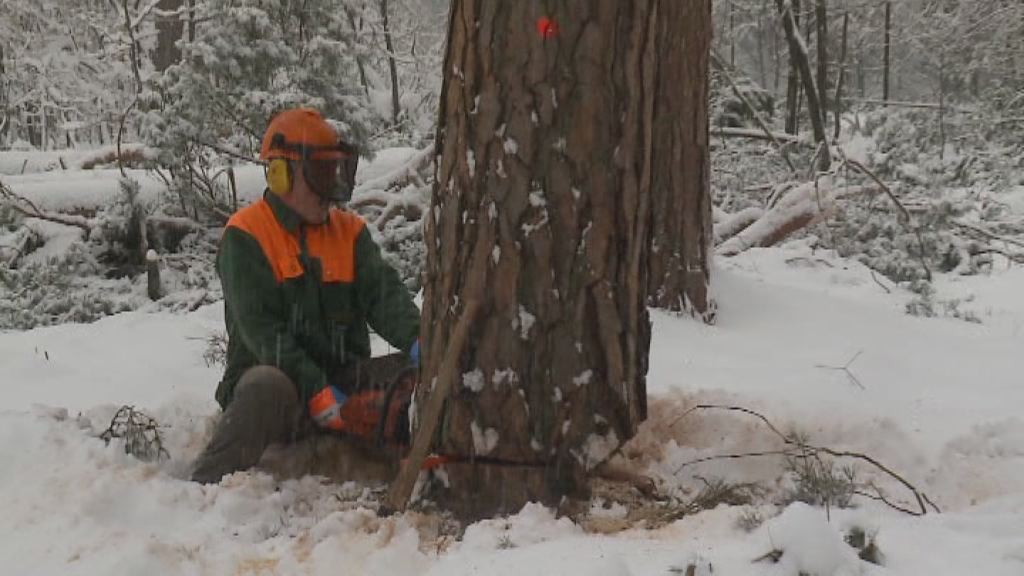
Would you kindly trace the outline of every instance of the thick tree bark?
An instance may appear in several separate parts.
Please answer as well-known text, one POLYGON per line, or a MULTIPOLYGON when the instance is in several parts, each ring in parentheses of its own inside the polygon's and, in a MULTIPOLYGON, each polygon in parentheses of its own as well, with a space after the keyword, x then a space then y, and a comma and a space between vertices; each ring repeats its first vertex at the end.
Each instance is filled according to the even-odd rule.
POLYGON ((681 165, 662 175, 670 161, 657 155, 680 151, 677 135, 658 114, 679 91, 668 91, 667 78, 684 78, 660 62, 685 26, 683 3, 648 0, 565 0, 543 13, 536 4, 501 0, 455 0, 452 5, 438 133, 438 175, 425 228, 427 254, 422 333, 424 365, 417 406, 423 405, 444 358, 457 354, 461 377, 449 401, 435 450, 464 460, 448 470, 450 502, 461 502, 463 514, 478 516, 519 508, 527 498, 556 502, 635 431, 646 412, 646 374, 650 326, 646 308, 648 255, 654 187, 683 178, 681 165), (463 350, 448 347, 454 323, 466 301, 480 302, 481 310, 463 350))
POLYGON ((685 2, 667 2, 659 5, 659 19, 679 23, 675 31, 659 27, 659 32, 671 36, 657 39, 658 72, 655 99, 655 117, 674 120, 656 123, 652 137, 655 142, 653 176, 653 236, 649 260, 651 304, 666 309, 691 313, 707 322, 713 321, 716 307, 709 294, 711 252, 713 247, 710 187, 710 159, 708 126, 709 68, 712 24, 710 0, 689 0, 685 2))

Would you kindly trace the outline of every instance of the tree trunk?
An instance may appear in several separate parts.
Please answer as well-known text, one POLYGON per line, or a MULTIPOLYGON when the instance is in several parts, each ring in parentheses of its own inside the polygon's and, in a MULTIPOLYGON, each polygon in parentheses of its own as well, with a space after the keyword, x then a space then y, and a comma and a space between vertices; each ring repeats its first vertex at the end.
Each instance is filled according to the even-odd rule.
POLYGON ((672 75, 661 59, 679 49, 679 31, 686 28, 684 3, 649 0, 570 0, 551 4, 551 12, 540 12, 533 3, 498 0, 453 0, 437 139, 438 176, 425 226, 427 253, 422 332, 424 362, 417 406, 423 406, 444 359, 455 354, 461 376, 447 406, 435 450, 462 460, 448 469, 449 488, 432 497, 471 517, 518 509, 528 498, 552 503, 581 486, 585 475, 635 432, 646 413, 646 375, 650 328, 646 305, 652 200, 657 186, 682 179, 681 163, 673 174, 659 174, 670 163, 656 154, 680 153, 675 130, 657 126, 658 112, 679 96, 666 88, 672 75), (481 305, 464 348, 449 348, 454 325, 467 301, 481 305))
POLYGON ((397 65, 395 57, 395 51, 389 26, 388 13, 388 0, 380 0, 380 9, 382 20, 383 33, 387 52, 387 57, 390 74, 392 98, 392 123, 397 124, 401 110, 400 105, 397 65))
MULTIPOLYGON (((156 70, 161 72, 181 60, 181 52, 175 43, 182 38, 184 30, 183 21, 179 13, 172 16, 158 15, 156 19, 157 37, 157 43, 152 59, 153 64, 156 70)), ((157 9, 167 12, 176 12, 183 6, 183 0, 160 0, 157 5, 157 9)))
POLYGON ((827 0, 816 0, 815 11, 816 33, 817 63, 817 84, 819 91, 819 100, 823 121, 827 121, 828 95, 827 97, 828 83, 828 45, 827 0))
POLYGON ((764 89, 768 87, 768 80, 765 62, 765 54, 766 48, 764 38, 765 31, 764 22, 763 11, 759 11, 757 19, 757 42, 758 64, 759 76, 761 85, 764 89))
POLYGON ((714 318, 715 306, 709 294, 711 252, 713 247, 710 187, 710 162, 708 124, 710 34, 711 30, 711 0, 690 0, 659 5, 659 17, 681 21, 676 42, 659 39, 657 60, 659 69, 655 98, 655 118, 673 118, 676 121, 656 123, 652 140, 660 144, 655 148, 653 171, 653 232, 649 263, 651 305, 675 311, 686 311, 710 323, 714 318))
POLYGON ((188 33, 187 40, 192 43, 196 37, 196 27, 195 0, 188 0, 188 33))
POLYGON ((0 150, 5 147, 7 140, 6 136, 10 126, 10 111, 8 107, 5 73, 4 55, 4 46, 0 42, 0 150))
POLYGON ((729 5, 729 31, 730 53, 730 68, 735 70, 736 64, 736 47, 735 24, 735 5, 730 0, 729 5))
POLYGON ((827 170, 831 164, 831 159, 824 128, 824 122, 818 97, 818 92, 811 68, 808 55, 805 49, 806 44, 799 35, 800 33, 791 7, 787 6, 786 0, 776 0, 783 22, 791 54, 795 57, 804 89, 815 140, 819 145, 826 148, 819 153, 817 168, 821 171, 827 170))
POLYGON ((883 57, 883 101, 888 101, 890 98, 890 78, 891 64, 890 60, 891 54, 891 2, 886 1, 885 6, 884 40, 883 57))
MULTIPOLYGON (((788 43, 789 63, 789 69, 787 83, 787 112, 785 130, 787 133, 796 135, 798 130, 799 98, 799 75, 798 64, 796 60, 796 53, 788 43)), ((792 12, 794 20, 799 24, 800 4, 800 0, 792 0, 792 12)))
POLYGON ((838 73, 836 84, 834 100, 834 116, 835 120, 833 140, 838 141, 841 131, 841 115, 843 108, 843 91, 846 75, 846 67, 848 44, 848 35, 849 13, 844 11, 841 42, 840 57, 838 73))
MULTIPOLYGON (((360 81, 368 100, 370 97, 370 88, 362 55, 356 51, 355 58, 358 72, 360 77, 360 81)), ((357 24, 354 11, 349 7, 345 7, 344 9, 353 34, 358 35, 361 31, 361 24, 357 24)))

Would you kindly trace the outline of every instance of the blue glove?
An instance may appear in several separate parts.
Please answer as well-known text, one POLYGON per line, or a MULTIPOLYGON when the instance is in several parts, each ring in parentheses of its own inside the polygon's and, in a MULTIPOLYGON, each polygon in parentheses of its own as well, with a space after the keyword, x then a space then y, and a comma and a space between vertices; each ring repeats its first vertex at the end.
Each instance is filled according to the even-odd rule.
POLYGON ((341 417, 341 409, 347 400, 347 396, 338 388, 332 385, 324 388, 310 399, 308 404, 310 415, 319 426, 337 431, 344 430, 344 423, 341 417))
POLYGON ((409 356, 414 365, 418 368, 420 365, 420 342, 418 338, 412 346, 409 352, 409 356))

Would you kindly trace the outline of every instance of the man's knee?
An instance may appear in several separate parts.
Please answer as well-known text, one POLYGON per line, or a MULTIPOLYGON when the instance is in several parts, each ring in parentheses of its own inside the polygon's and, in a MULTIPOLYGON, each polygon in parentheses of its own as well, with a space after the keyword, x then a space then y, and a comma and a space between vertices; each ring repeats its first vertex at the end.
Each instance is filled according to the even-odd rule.
POLYGON ((279 404, 298 404, 298 395, 295 385, 289 377, 277 367, 266 365, 259 365, 248 369, 241 377, 235 391, 235 398, 254 396, 263 401, 269 401, 279 404))

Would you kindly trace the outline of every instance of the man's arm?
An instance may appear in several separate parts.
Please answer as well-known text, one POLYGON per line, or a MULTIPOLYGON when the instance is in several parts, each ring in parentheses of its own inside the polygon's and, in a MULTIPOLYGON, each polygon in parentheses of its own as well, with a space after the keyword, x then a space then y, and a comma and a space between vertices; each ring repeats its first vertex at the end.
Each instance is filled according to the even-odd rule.
POLYGON ((371 327, 390 344, 403 351, 408 352, 419 337, 420 312, 413 301, 410 292, 401 281, 396 271, 383 260, 379 248, 373 240, 368 229, 364 226, 357 239, 355 248, 357 297, 371 327))
POLYGON ((238 333, 245 345, 257 358, 261 364, 279 367, 296 384, 303 404, 328 384, 324 372, 299 345, 294 336, 287 329, 288 323, 301 320, 289 317, 291 310, 280 298, 276 278, 258 242, 246 232, 230 226, 225 231, 220 247, 217 263, 227 307, 238 333))

